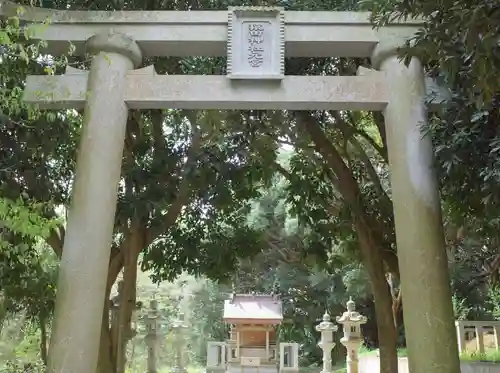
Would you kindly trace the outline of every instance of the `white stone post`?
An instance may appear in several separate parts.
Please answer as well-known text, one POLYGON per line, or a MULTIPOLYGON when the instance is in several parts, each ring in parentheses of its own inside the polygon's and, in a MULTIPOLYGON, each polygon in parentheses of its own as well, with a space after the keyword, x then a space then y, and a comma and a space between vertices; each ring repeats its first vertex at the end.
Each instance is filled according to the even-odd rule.
POLYGON ((111 244, 115 218, 118 183, 120 179, 121 165, 128 110, 124 102, 124 88, 126 81, 126 72, 141 64, 142 56, 139 47, 130 37, 120 34, 97 34, 87 41, 87 51, 94 55, 89 75, 83 129, 78 154, 72 198, 59 273, 53 331, 51 336, 47 371, 51 373, 71 372, 76 373, 95 372, 97 365, 111 244))
POLYGON ((269 353, 269 347, 270 343, 269 334, 269 330, 266 330, 266 351, 265 349, 266 357, 266 361, 269 361, 270 358, 269 353))
POLYGON ((408 353, 409 371, 413 373, 460 373, 460 367, 452 303, 452 297, 442 222, 440 201, 436 175, 433 165, 433 151, 430 137, 425 135, 423 128, 427 120, 426 89, 422 64, 417 58, 412 58, 407 67, 397 54, 397 47, 404 45, 404 38, 398 38, 387 29, 380 34, 383 38, 376 48, 372 57, 372 63, 384 73, 389 94, 388 104, 383 111, 385 122, 385 136, 389 160, 391 191, 393 203, 397 250, 404 306, 403 310, 408 353))
POLYGON ((174 333, 174 338, 176 345, 176 364, 172 371, 174 373, 188 373, 184 365, 184 351, 186 347, 186 342, 184 332, 184 330, 189 327, 184 323, 184 314, 180 313, 177 319, 173 322, 172 329, 174 333))
POLYGON ((499 327, 495 325, 494 328, 494 332, 495 346, 496 350, 499 350, 500 348, 500 329, 499 327))
POLYGON ((147 325, 147 333, 145 337, 145 341, 147 346, 148 351, 147 358, 147 373, 157 373, 157 355, 158 333, 158 314, 157 301, 153 299, 150 302, 150 309, 148 312, 146 323, 147 325))
POLYGON ((466 349, 465 327, 463 320, 460 320, 455 321, 457 335, 458 349, 459 353, 463 353, 466 349))
POLYGON ((299 370, 298 356, 299 352, 299 343, 292 343, 286 342, 288 343, 280 343, 279 348, 280 346, 280 372, 295 372, 299 370), (287 364, 285 364, 285 355, 288 350, 288 355, 287 364))
POLYGON ((321 323, 316 326, 316 331, 321 332, 321 337, 320 341, 317 345, 322 349, 323 357, 323 368, 321 373, 330 373, 332 370, 332 363, 331 352, 335 345, 333 338, 333 333, 339 328, 331 322, 331 318, 326 310, 321 323))
POLYGON ((207 343, 207 369, 209 368, 213 369, 216 368, 220 368, 225 369, 227 361, 226 360, 226 343, 220 342, 211 341, 207 343))
POLYGON ((237 331, 236 334, 236 359, 239 359, 240 357, 240 331, 237 331))
POLYGON ((344 335, 340 341, 346 347, 347 351, 346 361, 347 373, 358 373, 358 356, 359 348, 363 342, 361 331, 361 325, 367 322, 367 318, 355 311, 355 303, 351 298, 347 303, 347 311, 341 316, 336 318, 337 323, 342 324, 344 335))

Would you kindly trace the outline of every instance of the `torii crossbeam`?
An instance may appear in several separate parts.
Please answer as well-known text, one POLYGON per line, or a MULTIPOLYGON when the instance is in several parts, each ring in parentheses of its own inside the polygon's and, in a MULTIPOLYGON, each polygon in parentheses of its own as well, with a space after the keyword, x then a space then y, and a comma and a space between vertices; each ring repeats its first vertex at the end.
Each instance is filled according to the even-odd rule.
MULTIPOLYGON (((386 81, 384 72, 371 71, 364 76, 286 76, 281 83, 261 81, 250 81, 235 83, 223 76, 169 75, 158 75, 152 65, 146 68, 129 71, 126 75, 124 87, 123 100, 129 109, 165 109, 169 108, 188 109, 217 109, 240 110, 256 109, 269 110, 361 110, 382 111, 389 102, 389 86, 386 81)), ((62 109, 66 108, 83 109, 89 94, 87 90, 89 75, 87 71, 67 67, 66 74, 54 76, 28 76, 24 98, 27 102, 36 104, 45 109, 62 109)), ((427 79, 427 95, 432 108, 439 106, 446 98, 446 92, 434 85, 431 79, 427 79)))

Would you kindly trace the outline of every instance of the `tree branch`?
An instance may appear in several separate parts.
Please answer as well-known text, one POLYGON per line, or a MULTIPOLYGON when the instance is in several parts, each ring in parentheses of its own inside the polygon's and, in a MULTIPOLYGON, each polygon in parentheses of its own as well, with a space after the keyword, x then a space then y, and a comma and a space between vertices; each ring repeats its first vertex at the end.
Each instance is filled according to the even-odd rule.
POLYGON ((383 204, 390 206, 392 212, 392 201, 387 194, 382 185, 379 176, 376 171, 368 156, 364 150, 360 142, 356 138, 355 136, 351 136, 350 141, 357 150, 360 158, 365 166, 367 172, 375 187, 379 194, 383 204))
POLYGON ((162 110, 151 110, 152 133, 153 139, 153 145, 156 156, 160 156, 164 149, 165 141, 164 143, 163 124, 163 119, 164 119, 162 110))
POLYGON ((46 242, 53 250, 57 257, 60 259, 62 256, 63 247, 65 235, 65 228, 61 225, 56 229, 52 229, 50 232, 49 236, 47 237, 46 242))
POLYGON ((275 167, 277 171, 281 174, 290 182, 292 182, 293 178, 293 174, 276 161, 274 161, 272 165, 275 167))
MULTIPOLYGON (((388 164, 388 158, 386 148, 377 144, 373 138, 364 131, 357 128, 353 125, 348 125, 341 117, 338 111, 329 111, 329 114, 334 118, 335 124, 339 126, 344 133, 350 137, 357 134, 364 138, 377 152, 384 160, 388 164)), ((348 116, 351 123, 354 123, 351 113, 345 114, 348 116)), ((386 138, 385 137, 385 131, 383 137, 381 133, 381 138, 386 138)), ((385 129, 382 122, 382 130, 386 130, 385 129)), ((377 127, 380 134, 380 128, 377 127)))
POLYGON ((344 198, 344 201, 351 206, 353 217, 358 230, 361 224, 365 228, 370 230, 366 233, 371 237, 372 247, 379 251, 379 255, 383 258, 390 271, 399 277, 399 270, 397 264, 397 259, 393 251, 384 249, 384 240, 380 237, 382 231, 379 223, 368 214, 362 200, 362 196, 357 182, 335 147, 326 136, 324 132, 318 124, 315 119, 305 112, 297 112, 297 117, 298 125, 304 128, 315 144, 316 148, 336 175, 339 182, 337 188, 344 198))
POLYGON ((374 121, 378 129, 382 141, 383 147, 378 147, 379 151, 379 153, 386 162, 387 164, 388 162, 387 141, 386 135, 385 124, 384 118, 382 113, 380 112, 374 112, 372 113, 374 121))
POLYGON ((125 239, 120 246, 120 248, 111 253, 108 268, 107 288, 109 292, 115 282, 117 277, 124 265, 124 253, 126 249, 125 239))
POLYGON ((311 137, 315 145, 316 150, 319 152, 336 175, 339 181, 338 185, 339 191, 347 202, 360 213, 364 213, 362 206, 361 196, 357 182, 337 150, 325 135, 324 131, 320 128, 315 119, 305 112, 298 112, 297 117, 298 125, 304 129, 311 137))
MULTIPOLYGON (((191 145, 187 153, 187 158, 180 176, 179 177, 180 182, 176 196, 173 202, 165 215, 161 217, 162 223, 162 227, 161 231, 165 232, 174 224, 181 212, 183 207, 188 203, 191 189, 190 187, 189 174, 192 168, 196 162, 196 158, 203 144, 202 133, 198 128, 195 119, 192 117, 187 119, 190 121, 192 132, 192 138, 191 145)), ((162 232, 158 231, 154 232, 149 229, 147 235, 146 243, 145 247, 149 246, 158 236, 162 232)))

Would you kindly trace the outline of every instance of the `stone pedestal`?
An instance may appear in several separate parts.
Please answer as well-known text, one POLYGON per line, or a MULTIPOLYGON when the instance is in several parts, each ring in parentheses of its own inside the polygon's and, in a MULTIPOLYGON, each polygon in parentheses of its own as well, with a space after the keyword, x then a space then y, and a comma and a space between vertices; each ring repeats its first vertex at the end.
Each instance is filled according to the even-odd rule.
POLYGON ((358 366, 359 360, 358 358, 359 348, 363 342, 361 331, 361 325, 367 322, 367 318, 355 311, 355 304, 351 298, 347 303, 347 310, 342 316, 335 318, 338 323, 343 325, 344 335, 340 342, 346 347, 347 351, 346 361, 347 373, 358 373, 358 366))
POLYGON ((330 315, 326 311, 320 324, 316 326, 316 330, 321 333, 321 337, 320 341, 317 345, 322 349, 323 355, 323 368, 321 373, 330 373, 332 370, 332 363, 331 352, 335 345, 333 341, 333 333, 339 328, 331 322, 330 315))
POLYGON ((48 362, 48 372, 53 373, 69 372, 76 373, 96 372, 100 336, 110 253, 116 207, 118 183, 120 178, 121 164, 128 112, 124 100, 125 73, 141 63, 141 53, 136 43, 127 36, 119 34, 98 34, 87 41, 87 51, 94 55, 89 75, 82 136, 80 142, 71 204, 59 273, 55 311, 55 319, 51 339, 48 362))

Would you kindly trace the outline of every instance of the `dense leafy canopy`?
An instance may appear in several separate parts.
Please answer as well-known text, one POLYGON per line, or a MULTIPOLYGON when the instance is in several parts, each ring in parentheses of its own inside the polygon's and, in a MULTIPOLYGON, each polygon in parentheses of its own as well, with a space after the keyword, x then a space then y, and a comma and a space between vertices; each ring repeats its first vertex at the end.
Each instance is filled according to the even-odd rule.
POLYGON ((443 193, 454 201, 464 201, 454 205, 463 221, 480 216, 489 216, 482 224, 491 225, 497 230, 498 223, 494 218, 498 213, 499 194, 497 186, 499 179, 498 167, 499 151, 498 122, 499 118, 500 66, 500 47, 498 43, 498 34, 500 30, 500 10, 496 1, 449 0, 438 2, 419 1, 372 0, 363 2, 365 6, 373 10, 373 19, 379 27, 388 22, 413 17, 423 19, 422 30, 401 49, 401 53, 407 60, 412 56, 418 56, 426 65, 429 73, 451 89, 452 101, 449 106, 431 120, 428 129, 434 137, 437 157, 443 182, 443 193))

